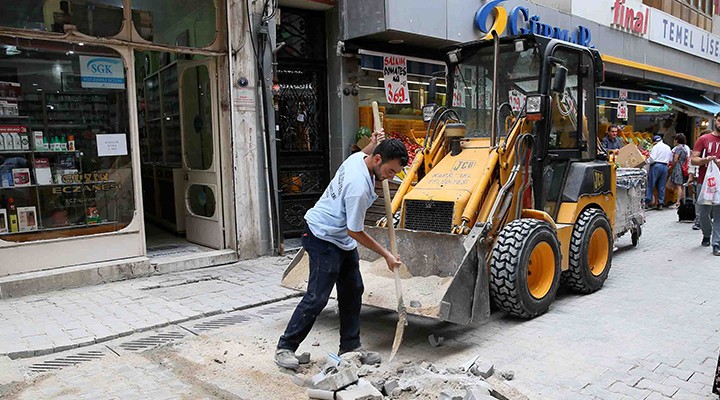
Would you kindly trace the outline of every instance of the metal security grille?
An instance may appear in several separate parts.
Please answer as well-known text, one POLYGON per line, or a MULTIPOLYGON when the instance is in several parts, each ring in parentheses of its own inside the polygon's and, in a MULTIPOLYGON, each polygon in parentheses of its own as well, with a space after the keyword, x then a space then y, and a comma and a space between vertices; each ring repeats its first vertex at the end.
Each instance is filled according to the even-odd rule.
POLYGON ((406 229, 447 233, 451 232, 454 206, 454 203, 450 202, 427 201, 421 200, 405 200, 405 222, 404 226, 406 229))
POLYGON ((283 7, 281 11, 281 22, 278 26, 278 42, 286 43, 277 52, 278 64, 277 75, 278 89, 275 93, 276 109, 275 116, 277 129, 277 176, 280 205, 280 227, 284 238, 300 237, 304 228, 304 215, 318 200, 329 183, 328 100, 325 39, 325 18, 322 12, 283 7))

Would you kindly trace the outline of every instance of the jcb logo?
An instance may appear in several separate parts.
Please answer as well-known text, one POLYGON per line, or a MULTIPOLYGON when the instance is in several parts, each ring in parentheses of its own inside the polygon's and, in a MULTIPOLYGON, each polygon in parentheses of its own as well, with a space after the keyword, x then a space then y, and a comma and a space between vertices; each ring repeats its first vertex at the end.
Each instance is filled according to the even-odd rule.
POLYGON ((476 162, 474 161, 468 161, 458 160, 454 165, 452 169, 454 171, 469 169, 473 168, 476 164, 476 162))
POLYGON ((594 191, 598 190, 604 186, 604 180, 605 178, 603 173, 599 171, 594 171, 594 191))

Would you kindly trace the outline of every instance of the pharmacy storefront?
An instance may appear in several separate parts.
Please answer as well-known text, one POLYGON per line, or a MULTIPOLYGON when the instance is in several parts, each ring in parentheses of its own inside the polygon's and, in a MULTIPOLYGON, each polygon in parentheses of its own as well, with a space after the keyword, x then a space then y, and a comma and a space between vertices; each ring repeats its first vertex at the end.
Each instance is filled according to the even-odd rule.
POLYGON ((0 20, 0 277, 51 268, 124 259, 135 260, 136 265, 150 265, 154 254, 210 253, 237 254, 233 249, 234 223, 232 184, 221 186, 221 175, 232 170, 231 157, 221 156, 228 151, 229 114, 220 110, 219 100, 228 89, 226 46, 226 7, 223 1, 121 0, 84 1, 38 0, 18 2, 2 0, 0 20))

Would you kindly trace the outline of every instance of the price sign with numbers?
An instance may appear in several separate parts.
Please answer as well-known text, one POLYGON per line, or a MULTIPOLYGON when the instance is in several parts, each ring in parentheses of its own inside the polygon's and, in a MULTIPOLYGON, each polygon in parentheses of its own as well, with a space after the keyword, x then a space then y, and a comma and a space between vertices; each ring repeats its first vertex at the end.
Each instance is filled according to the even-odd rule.
POLYGON ((514 89, 509 91, 509 102, 513 112, 520 112, 525 102, 526 96, 520 92, 514 89))
POLYGON ((617 117, 618 119, 627 120, 628 118, 628 106, 626 101, 620 101, 617 108, 617 117))
POLYGON ((386 99, 389 104, 410 104, 407 76, 407 62, 406 57, 393 55, 385 55, 383 64, 384 79, 386 99))

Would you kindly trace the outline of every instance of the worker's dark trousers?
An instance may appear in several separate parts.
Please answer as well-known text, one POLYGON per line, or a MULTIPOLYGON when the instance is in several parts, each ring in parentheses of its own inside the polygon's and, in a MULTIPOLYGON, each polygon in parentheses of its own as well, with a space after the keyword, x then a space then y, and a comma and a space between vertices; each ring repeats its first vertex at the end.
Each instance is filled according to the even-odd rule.
POLYGON ((340 351, 350 351, 360 347, 360 318, 359 318, 364 287, 359 269, 359 258, 357 249, 346 251, 329 242, 316 238, 307 227, 302 237, 303 247, 309 256, 309 275, 307 291, 295 310, 284 333, 278 343, 278 349, 285 349, 296 351, 300 344, 308 335, 318 315, 326 306, 333 287, 337 285, 337 294, 340 322, 340 351))

